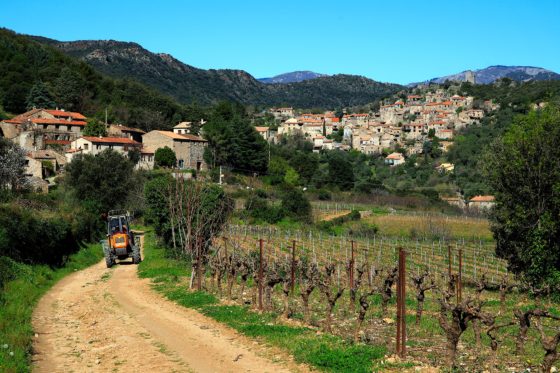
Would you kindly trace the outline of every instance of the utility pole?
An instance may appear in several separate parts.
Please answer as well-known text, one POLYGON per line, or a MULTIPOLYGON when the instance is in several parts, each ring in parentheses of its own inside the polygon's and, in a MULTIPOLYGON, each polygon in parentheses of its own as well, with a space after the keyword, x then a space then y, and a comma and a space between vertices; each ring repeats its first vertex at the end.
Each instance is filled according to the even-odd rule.
POLYGON ((105 125, 107 128, 108 122, 108 111, 106 106, 105 111, 105 125))
POLYGON ((223 176, 222 171, 222 167, 220 164, 219 171, 219 185, 222 185, 222 178, 223 176))

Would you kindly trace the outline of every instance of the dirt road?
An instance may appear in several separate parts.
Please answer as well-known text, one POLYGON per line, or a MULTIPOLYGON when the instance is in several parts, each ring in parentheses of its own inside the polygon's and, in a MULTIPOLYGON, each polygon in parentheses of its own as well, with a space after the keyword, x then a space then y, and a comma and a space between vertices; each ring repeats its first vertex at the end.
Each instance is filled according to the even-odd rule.
POLYGON ((267 349, 255 343, 193 310, 178 306, 162 297, 151 289, 147 280, 137 278, 135 265, 118 265, 112 269, 106 269, 103 262, 89 268, 66 277, 41 299, 33 316, 33 324, 36 332, 33 368, 36 372, 255 372, 282 372, 297 371, 301 368, 280 352, 267 349))

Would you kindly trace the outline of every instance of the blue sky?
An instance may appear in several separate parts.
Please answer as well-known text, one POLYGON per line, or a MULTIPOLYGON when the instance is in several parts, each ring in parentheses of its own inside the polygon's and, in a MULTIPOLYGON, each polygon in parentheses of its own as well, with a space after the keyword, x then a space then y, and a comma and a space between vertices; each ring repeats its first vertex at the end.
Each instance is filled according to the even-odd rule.
POLYGON ((407 83, 496 64, 540 66, 560 73, 560 0, 538 1, 491 1, 434 1, 428 0, 404 1, 328 1, 266 1, 201 1, 175 0, 97 1, 1 0, 0 5, 0 25, 20 33, 39 35, 61 40, 96 39, 111 39, 137 42, 150 51, 169 53, 185 63, 202 68, 230 68, 246 70, 256 77, 265 77, 296 70, 309 70, 329 74, 344 73, 362 75, 381 81, 407 83))

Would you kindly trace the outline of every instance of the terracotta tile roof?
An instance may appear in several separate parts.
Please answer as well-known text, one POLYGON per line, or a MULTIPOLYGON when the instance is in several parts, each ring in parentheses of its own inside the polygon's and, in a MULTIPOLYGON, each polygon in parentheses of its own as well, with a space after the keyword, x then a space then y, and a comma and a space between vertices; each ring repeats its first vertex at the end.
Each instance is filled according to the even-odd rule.
POLYGON ((111 125, 113 126, 124 132, 134 132, 142 134, 145 134, 146 132, 140 129, 135 128, 131 127, 124 126, 124 125, 117 124, 115 125, 111 125))
POLYGON ((396 152, 394 153, 392 153, 387 156, 386 159, 404 159, 404 158, 403 154, 396 152))
POLYGON ((83 121, 71 121, 60 119, 35 118, 31 118, 30 121, 36 124, 53 124, 66 125, 70 125, 85 126, 87 123, 83 121))
POLYGON ((59 110, 43 110, 51 115, 65 117, 70 117, 74 119, 81 119, 85 121, 86 117, 80 113, 75 112, 71 112, 59 110))
POLYGON ((81 152, 84 150, 80 149, 69 149, 64 153, 74 153, 81 152))
POLYGON ((267 132, 269 129, 269 127, 261 126, 255 126, 256 131, 259 132, 267 132))
POLYGON ((479 195, 470 199, 470 202, 493 202, 495 201, 495 197, 490 195, 484 195, 486 196, 479 195))
POLYGON ((188 134, 177 134, 173 132, 169 131, 163 131, 157 130, 155 131, 163 135, 171 138, 175 140, 186 140, 202 142, 206 142, 206 140, 205 140, 200 137, 194 135, 188 134))
POLYGON ((101 137, 87 136, 83 136, 82 138, 93 143, 115 144, 122 144, 137 145, 141 145, 140 143, 131 139, 122 137, 101 137))
POLYGON ((331 120, 331 122, 335 123, 339 123, 340 122, 340 118, 336 117, 333 117, 331 120))

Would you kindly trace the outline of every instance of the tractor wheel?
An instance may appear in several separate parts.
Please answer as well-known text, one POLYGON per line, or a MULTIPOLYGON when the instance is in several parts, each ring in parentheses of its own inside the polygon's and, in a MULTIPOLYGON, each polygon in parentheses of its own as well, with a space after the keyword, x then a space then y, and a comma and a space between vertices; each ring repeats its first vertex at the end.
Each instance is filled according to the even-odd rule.
POLYGON ((135 264, 139 264, 141 261, 141 256, 139 247, 136 245, 134 246, 133 247, 132 257, 134 265, 135 264))
POLYGON ((105 259, 107 268, 111 268, 115 263, 115 261, 113 257, 110 253, 106 253, 105 255, 105 259))

